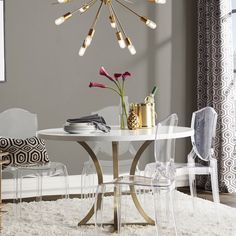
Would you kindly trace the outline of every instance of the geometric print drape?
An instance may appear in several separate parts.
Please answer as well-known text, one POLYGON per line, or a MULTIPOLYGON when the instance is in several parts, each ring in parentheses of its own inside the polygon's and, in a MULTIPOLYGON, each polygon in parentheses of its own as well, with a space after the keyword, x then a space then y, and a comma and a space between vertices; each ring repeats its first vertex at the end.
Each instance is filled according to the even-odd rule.
MULTIPOLYGON (((233 52, 232 29, 232 11, 231 0, 198 0, 198 59, 197 104, 199 109, 206 106, 210 106, 214 108, 218 114, 217 130, 215 142, 215 156, 218 161, 219 183, 220 191, 225 192, 236 192, 236 173, 235 132, 235 116, 234 99, 235 93, 233 67, 233 52)), ((201 176, 197 183, 206 189, 211 189, 209 178, 201 176)))

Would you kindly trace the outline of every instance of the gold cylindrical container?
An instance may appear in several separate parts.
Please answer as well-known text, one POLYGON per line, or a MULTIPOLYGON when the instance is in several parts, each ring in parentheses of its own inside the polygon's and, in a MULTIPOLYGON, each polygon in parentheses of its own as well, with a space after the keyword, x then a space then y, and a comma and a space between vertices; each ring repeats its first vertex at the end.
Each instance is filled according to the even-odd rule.
POLYGON ((152 103, 152 126, 155 127, 156 125, 156 121, 155 123, 156 119, 156 116, 155 103, 152 103))
POLYGON ((137 104, 137 112, 139 119, 140 123, 140 127, 145 128, 150 128, 155 126, 155 104, 153 103, 139 103, 141 104, 137 104))

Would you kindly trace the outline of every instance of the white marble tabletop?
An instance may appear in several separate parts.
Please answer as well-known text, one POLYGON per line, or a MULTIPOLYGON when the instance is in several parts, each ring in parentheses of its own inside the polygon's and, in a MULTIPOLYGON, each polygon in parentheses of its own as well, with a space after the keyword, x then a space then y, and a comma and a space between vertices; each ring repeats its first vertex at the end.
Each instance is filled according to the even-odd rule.
MULTIPOLYGON (((91 133, 72 134, 65 132, 63 128, 58 128, 41 130, 36 133, 38 137, 46 140, 50 140, 73 141, 79 142, 88 141, 109 141, 113 142, 120 141, 138 141, 155 140, 155 127, 151 128, 145 128, 134 130, 127 130, 129 129, 122 130, 115 126, 111 127, 111 131, 108 133, 104 133, 101 131, 95 131, 91 133)), ((182 138, 192 136, 194 133, 194 129, 187 127, 179 127, 181 126, 173 127, 172 131, 168 133, 167 130, 169 129, 165 126, 162 126, 159 134, 157 138, 158 139, 182 138)))

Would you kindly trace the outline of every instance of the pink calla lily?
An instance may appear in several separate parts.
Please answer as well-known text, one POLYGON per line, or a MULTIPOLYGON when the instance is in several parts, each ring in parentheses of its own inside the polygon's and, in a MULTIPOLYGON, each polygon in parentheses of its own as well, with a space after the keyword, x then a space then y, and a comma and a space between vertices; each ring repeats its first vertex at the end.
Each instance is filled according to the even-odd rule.
POLYGON ((90 88, 93 87, 103 88, 107 88, 107 86, 103 84, 94 82, 90 82, 89 86, 90 88))
POLYGON ((115 73, 114 76, 117 81, 122 75, 122 73, 115 73))
POLYGON ((114 80, 108 73, 105 69, 104 67, 101 67, 99 71, 99 74, 108 78, 109 80, 114 81, 114 80))
POLYGON ((122 78, 125 80, 128 76, 130 76, 132 75, 128 72, 126 72, 122 74, 122 78))
POLYGON ((90 82, 89 87, 92 88, 90 87, 106 88, 114 92, 118 95, 119 95, 121 99, 122 113, 121 128, 124 128, 125 126, 125 118, 127 121, 128 115, 126 110, 126 106, 124 98, 125 96, 125 79, 132 75, 128 72, 122 73, 115 73, 113 78, 110 76, 103 66, 102 66, 99 71, 99 74, 106 77, 111 81, 113 82, 112 86, 108 86, 104 84, 94 82, 90 82), (122 80, 120 83, 119 79, 122 78, 122 80))

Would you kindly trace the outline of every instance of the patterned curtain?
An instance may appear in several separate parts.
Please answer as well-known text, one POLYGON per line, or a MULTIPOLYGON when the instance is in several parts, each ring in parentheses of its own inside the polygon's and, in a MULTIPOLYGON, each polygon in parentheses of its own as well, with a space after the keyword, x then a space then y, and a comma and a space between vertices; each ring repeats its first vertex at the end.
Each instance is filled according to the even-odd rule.
MULTIPOLYGON (((219 182, 220 191, 225 192, 236 192, 236 178, 235 127, 234 89, 233 56, 232 25, 232 11, 231 0, 198 0, 198 89, 198 107, 199 109, 206 106, 210 106, 214 108, 218 114, 218 118, 217 131, 215 143, 215 156, 218 160, 219 182)), ((209 178, 207 177, 201 177, 198 184, 208 190, 211 188, 209 178)))

